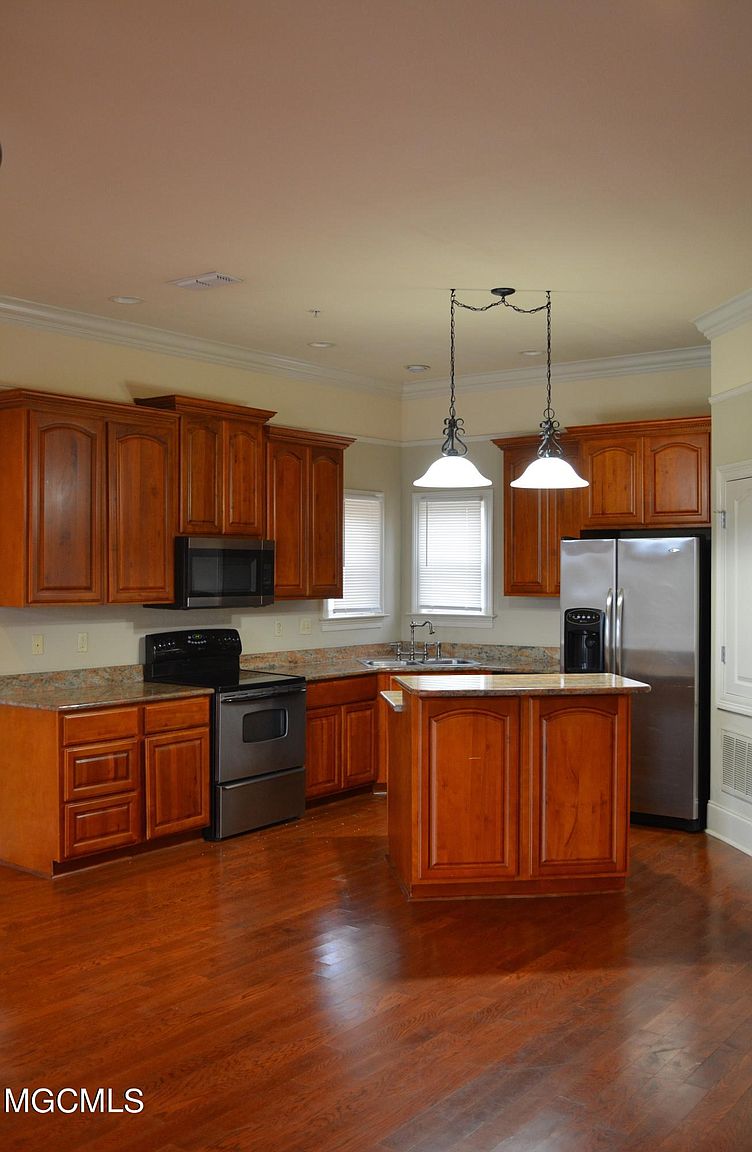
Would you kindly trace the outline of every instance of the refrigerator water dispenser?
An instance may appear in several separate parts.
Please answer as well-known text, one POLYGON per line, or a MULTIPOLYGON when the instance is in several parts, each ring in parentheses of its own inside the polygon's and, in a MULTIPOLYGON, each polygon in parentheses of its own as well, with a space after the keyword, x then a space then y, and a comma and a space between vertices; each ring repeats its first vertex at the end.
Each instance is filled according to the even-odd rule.
POLYGON ((564 613, 564 673, 598 673, 604 671, 604 629, 605 615, 603 611, 591 608, 569 608, 564 613))

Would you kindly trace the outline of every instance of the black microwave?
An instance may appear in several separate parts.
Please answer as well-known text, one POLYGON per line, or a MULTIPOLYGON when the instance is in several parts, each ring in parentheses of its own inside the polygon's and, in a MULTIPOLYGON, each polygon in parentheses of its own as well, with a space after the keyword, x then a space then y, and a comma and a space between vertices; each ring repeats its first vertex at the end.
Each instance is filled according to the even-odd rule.
POLYGON ((258 607, 274 602, 274 541, 250 538, 177 536, 175 540, 175 600, 173 604, 155 606, 181 609, 258 607))

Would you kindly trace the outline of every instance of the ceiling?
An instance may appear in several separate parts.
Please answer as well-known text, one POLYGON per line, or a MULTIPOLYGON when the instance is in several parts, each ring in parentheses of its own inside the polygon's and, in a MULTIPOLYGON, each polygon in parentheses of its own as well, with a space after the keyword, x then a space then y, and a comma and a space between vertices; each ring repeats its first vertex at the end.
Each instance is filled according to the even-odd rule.
MULTIPOLYGON (((0 220, 0 295, 215 341, 395 388, 413 379, 405 364, 429 364, 428 378, 447 376, 450 288, 470 304, 488 303, 492 286, 517 287, 516 303, 531 308, 553 292, 553 350, 555 363, 693 347, 704 343, 692 320, 752 287, 752 150, 750 146, 752 5, 740 0, 378 0, 4 0, 0 49, 0 220), (169 281, 215 271, 242 279, 242 284, 188 292, 169 281), (138 297, 143 302, 125 307, 109 300, 114 294, 138 297), (312 349, 310 341, 332 341, 335 347, 312 349)), ((520 317, 500 307, 484 317, 461 311, 457 318, 457 378, 530 366, 521 352, 545 348, 545 315, 520 317)))

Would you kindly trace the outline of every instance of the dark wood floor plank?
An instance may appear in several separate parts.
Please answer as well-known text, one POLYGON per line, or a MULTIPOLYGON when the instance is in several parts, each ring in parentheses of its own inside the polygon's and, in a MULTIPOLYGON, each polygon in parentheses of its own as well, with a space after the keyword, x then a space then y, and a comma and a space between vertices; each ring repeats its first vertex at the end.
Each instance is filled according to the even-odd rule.
POLYGON ((752 1140, 752 860, 711 838, 647 828, 632 828, 632 870, 626 893, 576 898, 405 902, 386 863, 385 800, 364 796, 314 809, 299 821, 219 844, 193 843, 48 881, 0 868, 0 1035, 5 1083, 16 1093, 25 1087, 141 1088, 145 1105, 141 1115, 0 1113, 0 1146, 19 1152, 289 1152, 686 1152, 747 1152, 752 1140))

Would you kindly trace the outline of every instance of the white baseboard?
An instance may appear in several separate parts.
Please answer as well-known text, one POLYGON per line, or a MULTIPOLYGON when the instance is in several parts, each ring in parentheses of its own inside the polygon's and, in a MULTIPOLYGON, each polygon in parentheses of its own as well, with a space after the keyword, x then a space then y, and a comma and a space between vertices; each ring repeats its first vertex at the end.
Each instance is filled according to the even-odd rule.
POLYGON ((707 812, 707 833, 721 840, 752 857, 752 819, 748 819, 710 801, 707 812))

